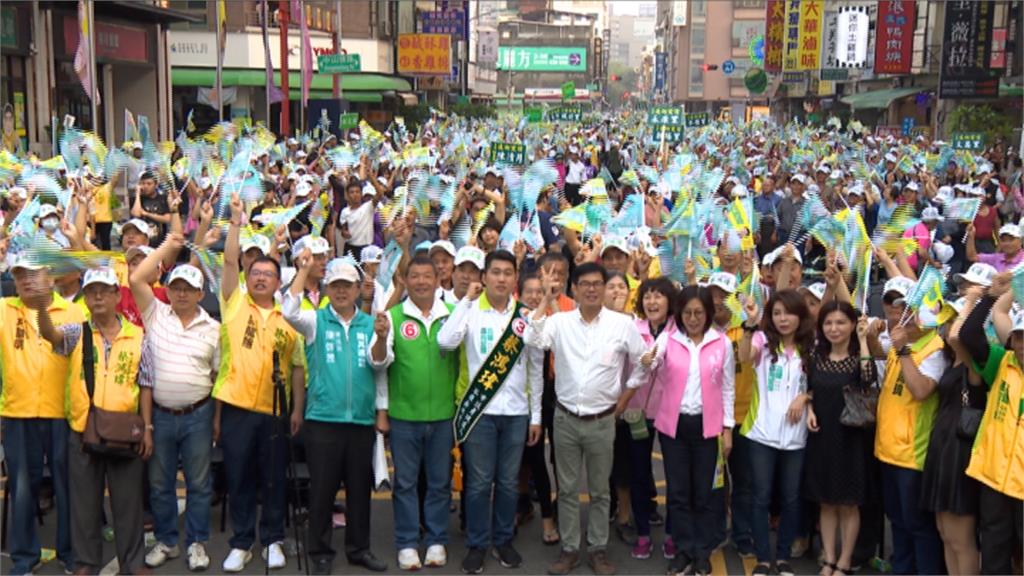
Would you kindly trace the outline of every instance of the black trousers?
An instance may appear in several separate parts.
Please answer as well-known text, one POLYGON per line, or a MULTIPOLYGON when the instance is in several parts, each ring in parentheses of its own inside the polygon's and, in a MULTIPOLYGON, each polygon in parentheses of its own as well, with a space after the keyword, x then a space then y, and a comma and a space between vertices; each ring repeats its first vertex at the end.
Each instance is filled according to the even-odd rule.
POLYGON ((375 435, 373 426, 308 420, 304 424, 305 447, 310 476, 310 514, 309 551, 311 557, 334 557, 335 551, 331 545, 333 530, 332 518, 334 499, 343 481, 346 489, 346 512, 345 553, 350 558, 369 549, 371 491, 373 482, 372 461, 375 435))
POLYGON ((979 495, 979 513, 977 521, 981 540, 981 574, 1012 574, 1012 559, 1024 536, 1022 501, 996 491, 982 484, 979 495))
POLYGON ((98 244, 101 250, 108 251, 111 249, 111 239, 112 223, 108 222, 102 223, 96 222, 95 227, 96 239, 98 240, 98 244))
POLYGON ((581 184, 564 183, 564 195, 566 200, 574 207, 582 203, 582 198, 580 195, 581 184))
POLYGON ((703 438, 702 416, 680 414, 675 439, 660 433, 667 486, 667 505, 671 519, 673 540, 678 549, 689 559, 695 561, 708 561, 715 543, 713 539, 719 522, 712 502, 715 471, 718 454, 717 438, 703 438))

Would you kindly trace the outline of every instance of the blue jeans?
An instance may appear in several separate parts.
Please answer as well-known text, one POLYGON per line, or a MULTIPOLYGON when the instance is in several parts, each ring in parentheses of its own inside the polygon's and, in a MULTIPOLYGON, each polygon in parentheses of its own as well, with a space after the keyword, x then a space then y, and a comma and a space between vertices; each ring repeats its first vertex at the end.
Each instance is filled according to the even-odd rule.
POLYGON ((429 422, 421 422, 391 419, 390 437, 395 476, 393 503, 396 546, 398 550, 418 547, 420 521, 417 487, 421 464, 425 468, 427 488, 424 504, 424 524, 426 528, 425 542, 427 546, 448 543, 447 527, 451 494, 451 452, 454 441, 451 419, 429 422))
POLYGON ((178 515, 176 489, 176 472, 180 454, 186 485, 185 546, 209 540, 209 520, 212 489, 210 472, 212 441, 212 420, 216 402, 211 399, 193 412, 182 415, 174 415, 155 408, 152 415, 154 448, 153 455, 149 462, 150 496, 151 507, 154 518, 156 539, 169 547, 178 544, 178 515))
POLYGON ((943 548, 935 523, 934 514, 922 510, 918 505, 921 486, 922 472, 882 463, 884 509, 891 523, 893 548, 891 563, 894 574, 943 574, 943 548))
POLYGON ((69 427, 65 419, 23 418, 3 418, 0 422, 4 452, 7 469, 11 511, 8 548, 13 564, 11 574, 27 573, 40 559, 41 547, 37 532, 38 491, 43 475, 44 453, 51 473, 57 509, 57 558, 68 568, 74 567, 70 533, 70 516, 67 455, 69 427))
POLYGON ((788 561, 790 557, 790 549, 800 524, 800 490, 804 450, 779 450, 751 440, 749 446, 750 472, 753 478, 760 479, 754 485, 753 493, 754 499, 752 512, 753 536, 758 563, 771 563, 770 544, 769 511, 773 488, 777 487, 781 508, 781 517, 777 534, 776 561, 788 561))
POLYGON ((284 521, 286 502, 286 472, 288 464, 288 421, 268 415, 223 404, 221 416, 221 443, 224 455, 224 467, 227 481, 228 505, 233 532, 229 543, 232 548, 249 550, 252 546, 255 538, 258 493, 262 493, 259 529, 261 544, 266 546, 284 539, 284 521))
POLYGON ((750 465, 749 454, 751 441, 734 429, 733 436, 733 447, 729 458, 730 474, 732 483, 731 496, 732 540, 740 550, 749 549, 753 544, 752 519, 753 491, 754 483, 750 465))
POLYGON ((510 543, 514 536, 515 511, 518 498, 518 475, 529 422, 529 415, 509 416, 483 414, 463 444, 466 480, 465 486, 466 504, 467 546, 471 548, 487 549, 490 545, 499 546, 510 543), (492 517, 491 495, 493 486, 494 496, 492 517))

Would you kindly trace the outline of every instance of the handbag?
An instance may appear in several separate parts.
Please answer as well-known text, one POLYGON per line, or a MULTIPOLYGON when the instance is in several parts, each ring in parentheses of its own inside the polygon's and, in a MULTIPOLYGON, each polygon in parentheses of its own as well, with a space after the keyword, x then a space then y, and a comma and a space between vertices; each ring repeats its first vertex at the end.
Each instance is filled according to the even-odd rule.
POLYGON ((984 410, 970 406, 969 399, 968 383, 964 381, 961 388, 961 398, 962 404, 956 432, 958 438, 966 441, 973 442, 980 426, 984 410))
POLYGON ((860 428, 870 428, 876 424, 877 414, 877 408, 880 392, 879 388, 872 386, 867 387, 851 386, 846 386, 843 391, 844 401, 844 407, 840 416, 840 423, 846 426, 860 428))
POLYGON ((90 403, 85 430, 82 435, 83 450, 93 455, 120 458, 134 458, 138 456, 137 449, 143 438, 145 426, 142 416, 137 413, 114 412, 95 407, 93 400, 95 385, 95 355, 92 332, 89 322, 84 322, 82 326, 82 359, 85 382, 90 403))

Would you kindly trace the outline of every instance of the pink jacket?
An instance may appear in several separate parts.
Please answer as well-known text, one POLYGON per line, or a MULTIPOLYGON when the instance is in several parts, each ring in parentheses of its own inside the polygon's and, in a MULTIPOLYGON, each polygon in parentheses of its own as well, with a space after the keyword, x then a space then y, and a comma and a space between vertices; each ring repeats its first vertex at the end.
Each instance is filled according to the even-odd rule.
MULTIPOLYGON (((690 355, 687 348, 676 339, 683 335, 674 329, 669 335, 661 364, 657 369, 657 379, 665 383, 654 424, 656 429, 670 437, 675 438, 680 411, 680 407, 686 387, 691 384, 688 380, 690 355)), ((731 349, 731 344, 725 335, 712 329, 704 337, 713 339, 701 345, 699 358, 701 382, 701 394, 704 438, 715 438, 722 433, 724 417, 722 381, 727 348, 731 349)))
MULTIPOLYGON (((665 385, 663 373, 659 371, 655 373, 653 378, 646 384, 638 389, 631 399, 628 408, 644 409, 646 405, 646 418, 652 419, 660 404, 662 395, 665 385)), ((651 335, 649 321, 637 318, 636 322, 641 335, 648 349, 656 339, 651 335)), ((662 331, 666 336, 675 330, 674 321, 670 316, 662 331)), ((623 381, 627 380, 629 375, 627 374, 623 381)))

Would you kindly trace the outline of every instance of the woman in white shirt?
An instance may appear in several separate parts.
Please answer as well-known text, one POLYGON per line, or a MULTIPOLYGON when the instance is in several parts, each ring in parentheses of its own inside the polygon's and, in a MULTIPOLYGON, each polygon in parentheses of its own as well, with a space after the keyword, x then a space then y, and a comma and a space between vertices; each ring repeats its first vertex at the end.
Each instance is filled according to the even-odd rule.
POLYGON ((753 533, 757 562, 752 574, 766 576, 771 572, 769 506, 773 492, 777 490, 780 495, 781 515, 776 548, 775 573, 781 576, 792 576, 790 549, 799 526, 800 492, 804 451, 807 436, 806 409, 809 398, 804 360, 812 354, 815 338, 815 327, 802 296, 795 290, 782 290, 772 295, 765 308, 769 312, 762 321, 759 306, 750 298, 743 303, 745 313, 744 334, 739 343, 739 361, 753 364, 756 378, 751 407, 739 432, 750 440, 750 464, 753 477, 761 479, 754 487, 754 504, 752 514, 753 533))
POLYGON ((710 555, 715 545, 710 527, 718 524, 712 495, 719 452, 719 436, 726 458, 731 448, 735 391, 735 362, 731 343, 725 335, 712 327, 715 308, 710 289, 688 285, 679 293, 675 303, 675 325, 664 339, 663 350, 658 350, 658 378, 664 385, 654 425, 659 432, 667 484, 667 496, 673 541, 678 551, 669 568, 669 573, 709 574, 711 570, 710 555))

